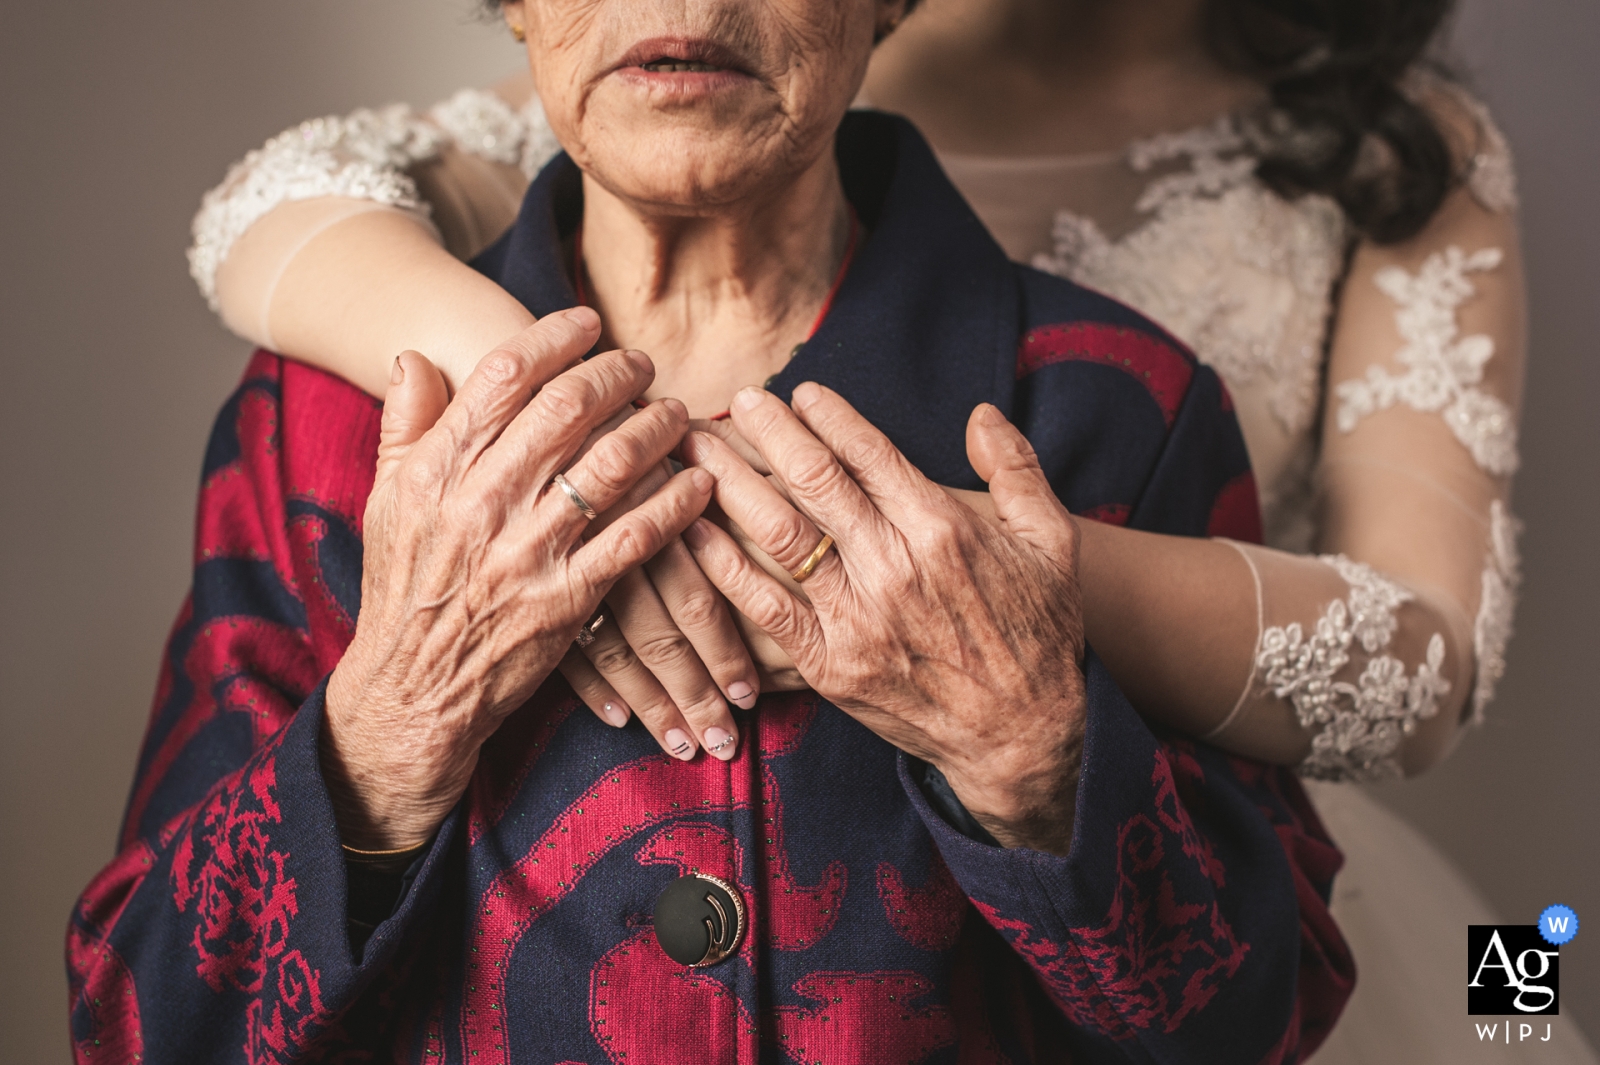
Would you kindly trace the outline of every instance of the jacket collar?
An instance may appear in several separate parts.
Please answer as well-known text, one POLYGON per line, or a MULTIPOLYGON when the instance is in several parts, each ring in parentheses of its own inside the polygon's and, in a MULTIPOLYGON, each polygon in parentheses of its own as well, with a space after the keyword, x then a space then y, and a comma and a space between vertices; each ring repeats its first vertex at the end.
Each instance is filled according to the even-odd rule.
MULTIPOLYGON (((845 192, 868 232, 825 320, 797 356, 768 384, 786 402, 799 382, 818 381, 840 393, 893 440, 925 474, 944 485, 980 487, 965 455, 965 424, 974 405, 987 400, 1010 414, 1021 311, 1016 270, 945 175, 925 141, 907 120, 879 112, 851 111, 841 124, 835 143, 845 192)), ((562 240, 576 229, 582 214, 582 174, 564 152, 547 164, 530 188, 514 226, 473 262, 539 317, 575 305, 576 297, 562 253, 562 240)))

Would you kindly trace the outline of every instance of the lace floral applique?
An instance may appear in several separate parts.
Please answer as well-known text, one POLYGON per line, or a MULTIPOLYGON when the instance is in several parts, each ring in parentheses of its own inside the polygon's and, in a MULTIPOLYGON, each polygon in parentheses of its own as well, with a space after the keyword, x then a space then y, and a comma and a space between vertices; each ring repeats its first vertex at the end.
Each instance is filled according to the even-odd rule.
POLYGON ((1513 157, 1508 143, 1482 103, 1469 95, 1462 92, 1461 99, 1475 119, 1480 138, 1476 151, 1468 162, 1466 176, 1467 188, 1486 210, 1497 213, 1514 210, 1520 206, 1513 157))
POLYGON ((1402 774, 1395 754, 1404 738, 1413 732, 1417 721, 1437 714, 1439 698, 1451 689, 1441 672, 1446 648, 1438 632, 1428 642, 1425 660, 1410 677, 1402 660, 1384 653, 1397 627, 1395 611, 1414 597, 1370 567, 1339 555, 1321 556, 1350 586, 1348 600, 1334 600, 1308 635, 1298 622, 1264 630, 1256 660, 1257 674, 1274 695, 1291 703, 1301 726, 1314 734, 1311 752, 1297 769, 1304 776, 1329 780, 1380 780, 1397 778, 1402 774), (1335 679, 1351 663, 1353 645, 1370 658, 1355 682, 1335 679))
POLYGON ((562 149, 549 126, 540 99, 534 94, 520 112, 513 109, 495 93, 477 89, 464 89, 431 110, 430 116, 463 150, 500 164, 517 166, 530 180, 562 149))
POLYGON ((191 273, 214 311, 218 309, 215 286, 217 272, 233 244, 255 222, 281 203, 324 196, 347 196, 427 215, 428 211, 406 169, 437 154, 444 135, 405 105, 393 105, 376 110, 359 109, 346 116, 332 116, 310 120, 277 136, 233 166, 222 183, 206 194, 192 226, 193 243, 188 253, 191 273))
POLYGON ((1405 344, 1394 357, 1407 371, 1397 376, 1380 366, 1369 366, 1365 377, 1340 383, 1335 390, 1340 402, 1336 421, 1341 431, 1352 431, 1362 418, 1400 403, 1422 412, 1438 412, 1481 468, 1494 475, 1510 475, 1518 465, 1516 430, 1511 409, 1498 398, 1476 388, 1495 349, 1492 337, 1482 334, 1460 337, 1456 309, 1476 292, 1466 273, 1494 269, 1503 259, 1499 248, 1486 248, 1467 256, 1456 245, 1430 255, 1415 276, 1396 266, 1378 271, 1373 282, 1399 305, 1396 322, 1405 344))
POLYGON ((1271 192, 1255 178, 1257 138, 1239 119, 1227 115, 1206 126, 1138 141, 1129 147, 1125 164, 1136 173, 1146 173, 1165 163, 1180 162, 1179 169, 1149 179, 1135 205, 1148 219, 1114 242, 1093 220, 1065 210, 1056 215, 1053 253, 1036 257, 1033 266, 1103 291, 1136 307, 1185 341, 1234 388, 1266 380, 1271 412, 1292 435, 1309 431, 1319 399, 1321 357, 1332 286, 1342 265, 1346 228, 1340 208, 1325 197, 1307 196, 1291 202, 1271 192))
POLYGON ((232 167, 222 184, 207 194, 193 224, 193 243, 188 253, 192 274, 213 309, 217 310, 215 275, 235 242, 255 222, 282 203, 329 195, 362 199, 426 216, 430 213, 407 170, 434 157, 451 140, 464 151, 503 165, 517 165, 530 178, 561 150, 536 95, 519 113, 490 91, 466 88, 435 107, 423 118, 404 104, 311 120, 276 137, 232 167))
POLYGON ((462 150, 493 162, 516 166, 521 163, 528 125, 526 119, 494 93, 475 89, 463 89, 431 110, 429 116, 462 150))
POLYGON ((1512 622, 1521 575, 1517 540, 1522 526, 1501 501, 1491 503, 1489 548, 1481 581, 1480 605, 1474 626, 1474 644, 1476 679, 1472 702, 1472 721, 1476 724, 1482 722, 1486 705, 1492 700, 1498 682, 1506 669, 1505 650, 1512 633, 1512 622))

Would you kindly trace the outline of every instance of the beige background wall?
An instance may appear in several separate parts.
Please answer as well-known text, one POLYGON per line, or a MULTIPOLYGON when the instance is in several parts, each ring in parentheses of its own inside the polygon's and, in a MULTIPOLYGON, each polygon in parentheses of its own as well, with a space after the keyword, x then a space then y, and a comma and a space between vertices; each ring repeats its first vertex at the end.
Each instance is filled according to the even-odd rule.
MULTIPOLYGON (((243 151, 299 118, 397 98, 425 104, 461 84, 488 82, 514 68, 518 56, 502 33, 476 22, 469 0, 303 0, 137 4, 8 2, 0 25, 0 470, 0 1058, 42 1065, 68 1060, 61 938, 72 899, 109 854, 155 677, 159 649, 185 587, 194 491, 206 431, 246 352, 211 319, 186 276, 182 252, 197 197, 243 151)), ((1474 877, 1507 919, 1528 923, 1550 901, 1572 904, 1592 927, 1563 953, 1564 1009, 1600 1034, 1600 771, 1599 566, 1594 549, 1600 495, 1600 211, 1594 186, 1600 167, 1599 5, 1590 0, 1472 0, 1461 23, 1460 44, 1520 154, 1533 301, 1534 345, 1518 509, 1527 520, 1528 582, 1509 674, 1491 723, 1430 778, 1382 795, 1425 827, 1474 877)))

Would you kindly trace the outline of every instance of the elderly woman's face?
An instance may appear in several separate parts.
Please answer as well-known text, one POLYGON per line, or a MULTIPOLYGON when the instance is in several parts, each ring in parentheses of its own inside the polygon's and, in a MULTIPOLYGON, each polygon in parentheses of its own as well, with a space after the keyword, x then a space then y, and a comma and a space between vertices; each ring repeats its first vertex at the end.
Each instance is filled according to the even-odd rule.
POLYGON ((780 187, 830 149, 833 133, 861 83, 875 37, 903 9, 903 0, 523 0, 507 7, 508 18, 524 22, 536 85, 553 130, 581 167, 615 195, 655 211, 690 214, 730 207, 780 187))

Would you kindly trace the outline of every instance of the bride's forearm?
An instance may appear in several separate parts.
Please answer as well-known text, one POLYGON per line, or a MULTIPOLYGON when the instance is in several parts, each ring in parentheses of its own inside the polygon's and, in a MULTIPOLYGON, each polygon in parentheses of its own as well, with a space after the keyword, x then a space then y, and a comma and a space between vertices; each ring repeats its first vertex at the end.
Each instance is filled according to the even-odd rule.
MULTIPOLYGON (((1258 627, 1255 583, 1248 564, 1227 542, 1143 533, 1080 518, 1081 550, 1079 571, 1087 639, 1137 709, 1147 717, 1194 737, 1205 736, 1224 720, 1240 698, 1253 671, 1258 627)), ((1284 764, 1300 761, 1310 740, 1285 713, 1276 727, 1261 721, 1236 737, 1240 753, 1284 764)))
POLYGON ((1442 758, 1456 740, 1472 669, 1470 625, 1446 597, 1419 587, 1405 588, 1376 570, 1342 559, 1332 561, 1224 541, 1156 535, 1083 520, 1080 571, 1087 638, 1138 711, 1154 721, 1246 756, 1336 779, 1366 779, 1421 772, 1442 758))
POLYGON ((246 231, 218 273, 218 294, 226 317, 238 332, 269 343, 278 351, 331 370, 377 397, 385 393, 395 355, 408 348, 421 352, 441 368, 452 389, 461 383, 482 355, 532 322, 534 317, 503 289, 451 255, 421 220, 400 211, 368 210, 339 217, 326 226, 319 217, 339 208, 326 199, 283 204, 246 231), (249 275, 254 264, 284 262, 276 279, 249 275), (315 234, 286 256, 275 246, 315 234))

